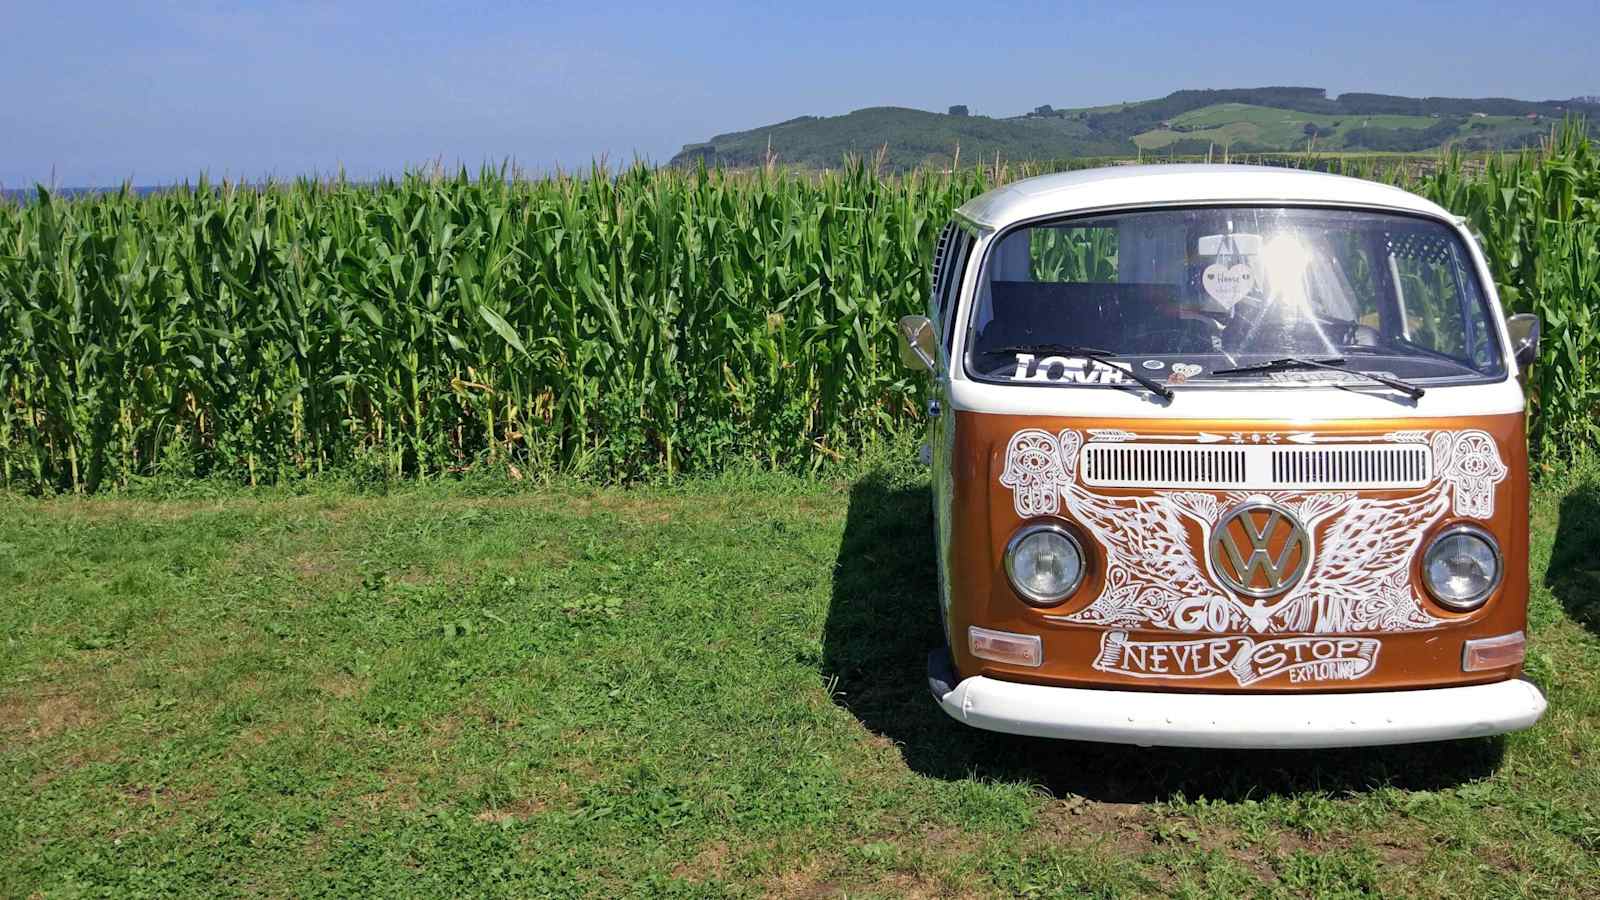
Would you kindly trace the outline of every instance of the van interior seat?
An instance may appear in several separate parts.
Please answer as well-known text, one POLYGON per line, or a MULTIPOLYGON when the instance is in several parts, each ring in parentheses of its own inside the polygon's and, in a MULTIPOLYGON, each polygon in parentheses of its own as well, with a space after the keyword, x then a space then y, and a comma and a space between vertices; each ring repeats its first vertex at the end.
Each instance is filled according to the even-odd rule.
POLYGON ((1009 281, 995 281, 989 283, 994 317, 977 339, 979 349, 1045 343, 1062 343, 1110 349, 1122 349, 1148 330, 1164 327, 1163 323, 1176 316, 1180 296, 1178 286, 1169 284, 1009 281))

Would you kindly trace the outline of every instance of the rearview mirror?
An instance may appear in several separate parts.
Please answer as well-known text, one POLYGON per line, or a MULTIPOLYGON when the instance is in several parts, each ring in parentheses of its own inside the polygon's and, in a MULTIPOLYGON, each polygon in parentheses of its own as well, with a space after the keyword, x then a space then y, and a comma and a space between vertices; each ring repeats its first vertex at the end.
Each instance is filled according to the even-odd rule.
POLYGON ((1200 236, 1197 241, 1197 256, 1217 256, 1225 250, 1234 255, 1257 256, 1261 254, 1263 245, 1263 238, 1257 234, 1241 233, 1237 234, 1216 234, 1200 236))
POLYGON ((1541 328, 1540 321, 1537 315, 1529 313, 1508 316, 1507 324, 1514 356, 1520 370, 1525 370, 1537 360, 1541 328))
POLYGON ((931 320, 927 316, 911 315, 900 318, 897 328, 900 338, 900 357, 903 364, 910 368, 923 368, 932 372, 935 368, 934 355, 937 345, 931 320))

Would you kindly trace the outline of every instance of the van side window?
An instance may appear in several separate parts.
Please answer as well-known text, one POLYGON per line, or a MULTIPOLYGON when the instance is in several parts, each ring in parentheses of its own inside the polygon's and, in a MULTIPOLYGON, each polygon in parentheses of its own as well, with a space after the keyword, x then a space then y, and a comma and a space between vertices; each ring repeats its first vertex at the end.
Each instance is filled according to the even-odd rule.
POLYGON ((949 350, 953 344, 955 310, 959 303, 961 288, 974 240, 964 229, 957 228, 952 237, 945 262, 946 278, 945 290, 941 300, 941 316, 939 326, 945 349, 949 350))
POLYGON ((1388 247, 1406 338, 1419 346, 1481 367, 1492 361, 1492 352, 1487 345, 1491 333, 1483 315, 1482 304, 1455 275, 1466 262, 1455 258, 1456 246, 1434 235, 1395 232, 1388 236, 1388 247))
POLYGON ((942 230, 935 244, 933 263, 933 273, 928 305, 928 318, 936 323, 941 321, 947 280, 946 275, 947 263, 950 246, 958 230, 955 222, 950 222, 942 230))

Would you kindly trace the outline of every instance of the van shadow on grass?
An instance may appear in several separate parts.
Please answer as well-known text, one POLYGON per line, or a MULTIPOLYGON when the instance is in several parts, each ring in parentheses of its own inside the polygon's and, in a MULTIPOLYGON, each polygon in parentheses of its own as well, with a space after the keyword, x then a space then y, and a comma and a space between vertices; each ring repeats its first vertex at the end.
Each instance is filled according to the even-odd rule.
POLYGON ((1600 635, 1600 484, 1589 481, 1567 494, 1560 503, 1558 524, 1553 550, 1545 574, 1545 583, 1571 618, 1596 635, 1600 635))
POLYGON ((833 682, 837 700, 873 732, 895 741, 911 770, 940 779, 980 778, 1040 784, 1056 796, 1072 794, 1103 802, 1132 803, 1196 797, 1237 800, 1306 791, 1357 792, 1387 786, 1410 790, 1436 790, 1493 773, 1503 754, 1502 738, 1406 746, 1333 750, 1227 751, 1137 747, 1010 736, 973 729, 948 718, 932 699, 926 685, 927 651, 941 643, 929 492, 926 486, 902 487, 879 475, 869 475, 852 487, 845 529, 836 562, 832 600, 824 632, 823 676, 833 682))

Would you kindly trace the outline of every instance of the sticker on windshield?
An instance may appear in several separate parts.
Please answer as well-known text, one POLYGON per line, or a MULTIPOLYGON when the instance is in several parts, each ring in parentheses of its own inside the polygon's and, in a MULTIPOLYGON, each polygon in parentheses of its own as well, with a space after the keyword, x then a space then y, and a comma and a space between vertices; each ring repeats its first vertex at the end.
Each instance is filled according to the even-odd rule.
POLYGON ((1143 367, 1148 370, 1159 370, 1165 367, 1164 361, 1156 359, 1148 359, 1142 362, 1143 367))
MULTIPOLYGON (((1369 385, 1374 382, 1354 372, 1343 372, 1323 370, 1275 371, 1266 374, 1273 383, 1304 385, 1350 385, 1354 384, 1369 385)), ((1395 378, 1392 372, 1374 371, 1370 373, 1382 377, 1395 378)))
POLYGON ((1032 354, 1017 353, 1013 379, 1041 382, 1061 382, 1079 384, 1122 384, 1129 369, 1125 364, 1114 362, 1101 363, 1097 361, 1079 357, 1048 356, 1036 360, 1032 354))
POLYGON ((1186 363, 1174 363, 1167 379, 1167 385, 1179 385, 1200 374, 1203 368, 1199 365, 1186 363))
POLYGON ((1248 295, 1254 286, 1253 274, 1250 265, 1243 263, 1237 263, 1230 266, 1219 262, 1207 266, 1202 275, 1202 286, 1206 293, 1217 302, 1230 309, 1241 299, 1248 295))

